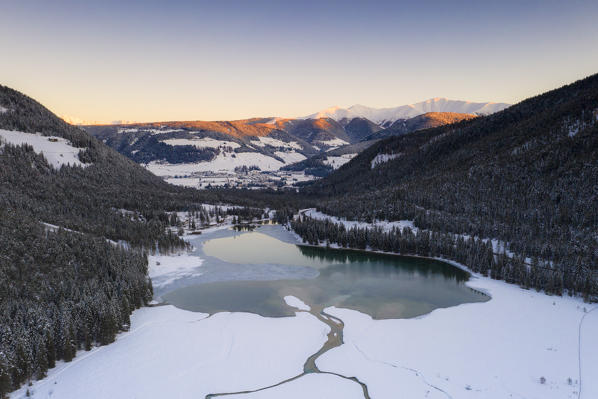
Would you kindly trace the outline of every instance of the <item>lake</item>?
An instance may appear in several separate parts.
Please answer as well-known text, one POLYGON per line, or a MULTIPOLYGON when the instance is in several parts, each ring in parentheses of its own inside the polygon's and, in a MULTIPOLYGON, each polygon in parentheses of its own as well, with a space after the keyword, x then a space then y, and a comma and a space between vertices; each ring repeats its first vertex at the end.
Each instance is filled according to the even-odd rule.
POLYGON ((410 318, 428 313, 435 309, 488 300, 487 296, 471 289, 464 284, 469 279, 469 273, 458 268, 437 260, 346 250, 296 245, 277 238, 284 229, 280 226, 265 226, 249 232, 222 232, 215 237, 198 239, 194 245, 199 247, 196 254, 206 259, 205 267, 207 275, 199 283, 175 289, 162 295, 163 300, 182 309, 213 314, 220 311, 249 312, 271 317, 292 316, 296 310, 285 303, 284 296, 291 295, 298 297, 317 312, 329 306, 349 308, 366 313, 377 319, 398 318, 410 318), (209 278, 210 274, 223 275, 223 270, 234 270, 234 275, 221 276, 215 282, 209 278), (276 274, 268 274, 268 270, 277 270, 276 274))

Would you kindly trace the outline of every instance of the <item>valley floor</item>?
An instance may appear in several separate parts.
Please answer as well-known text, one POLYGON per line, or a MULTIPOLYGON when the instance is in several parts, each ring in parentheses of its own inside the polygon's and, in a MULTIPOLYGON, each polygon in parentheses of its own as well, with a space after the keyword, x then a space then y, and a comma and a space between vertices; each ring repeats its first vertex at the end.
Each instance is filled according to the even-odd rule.
MULTIPOLYGON (((366 384, 371 398, 492 398, 590 399, 598 396, 598 310, 576 298, 549 296, 481 276, 473 276, 468 285, 491 295, 491 301, 435 310, 427 315, 415 319, 377 320, 355 310, 328 308, 326 312, 344 321, 344 343, 318 358, 317 365, 320 370, 358 379, 366 384)), ((320 349, 330 328, 314 316, 299 309, 294 317, 269 318, 247 313, 218 313, 212 316, 186 311, 167 305, 139 309, 132 314, 130 331, 120 334, 115 343, 81 353, 70 363, 61 363, 49 372, 47 377, 13 393, 10 398, 25 398, 28 391, 33 398, 204 398, 207 394, 248 391, 273 386, 302 373, 305 360, 320 349)), ((332 374, 308 374, 291 381, 257 392, 233 395, 234 398, 364 398, 359 384, 332 374)), ((180 257, 161 257, 159 261, 174 277, 183 276, 180 257)), ((201 264, 191 265, 193 274, 201 269, 201 264)), ((293 299, 290 304, 301 309, 301 302, 293 299)), ((166 283, 168 272, 160 278, 166 283)))

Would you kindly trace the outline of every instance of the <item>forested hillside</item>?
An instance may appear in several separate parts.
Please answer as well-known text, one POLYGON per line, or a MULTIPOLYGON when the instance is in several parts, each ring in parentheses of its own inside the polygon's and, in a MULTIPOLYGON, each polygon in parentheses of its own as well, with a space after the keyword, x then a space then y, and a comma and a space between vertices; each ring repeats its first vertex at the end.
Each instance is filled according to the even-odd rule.
POLYGON ((380 141, 326 178, 304 189, 305 193, 321 199, 319 209, 329 214, 360 220, 384 219, 391 220, 414 220, 416 227, 442 233, 461 234, 505 241, 509 249, 518 255, 547 262, 556 280, 567 290, 588 284, 595 299, 598 294, 598 74, 527 100, 495 114, 447 126, 424 130, 380 141))
POLYGON ((40 139, 49 146, 64 138, 75 148, 80 148, 79 157, 82 166, 55 166, 30 145, 14 145, 0 139, 0 396, 16 388, 28 378, 40 376, 59 359, 71 359, 77 349, 110 342, 118 331, 126 327, 130 312, 151 298, 151 284, 147 277, 147 259, 144 251, 168 251, 187 246, 180 238, 166 231, 169 219, 164 210, 191 209, 195 202, 216 194, 206 193, 199 199, 196 191, 173 187, 77 128, 65 123, 35 101, 11 89, 0 86, 0 131, 23 132, 14 134, 24 137, 38 137, 30 133, 42 133, 40 139))

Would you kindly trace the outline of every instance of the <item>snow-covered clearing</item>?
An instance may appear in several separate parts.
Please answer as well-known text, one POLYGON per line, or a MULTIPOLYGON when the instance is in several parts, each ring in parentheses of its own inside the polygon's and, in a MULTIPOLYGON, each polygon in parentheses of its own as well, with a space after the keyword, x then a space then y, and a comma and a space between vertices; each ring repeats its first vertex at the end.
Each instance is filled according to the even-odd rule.
POLYGON ((202 275, 201 266, 204 260, 199 257, 186 254, 180 254, 178 255, 152 255, 148 256, 149 265, 148 270, 149 277, 152 279, 152 283, 155 288, 164 287, 181 278, 197 276, 202 275))
POLYGON ((251 144, 261 147, 269 146, 279 148, 288 148, 292 149, 301 150, 302 146, 295 141, 285 142, 281 140, 269 137, 257 137, 257 140, 250 140, 251 144))
POLYGON ((159 176, 164 176, 187 175, 197 172, 216 171, 234 171, 235 167, 242 166, 251 166, 256 165, 263 171, 271 171, 279 169, 285 164, 273 158, 260 153, 241 152, 243 153, 221 153, 211 161, 207 162, 191 163, 174 164, 155 162, 151 162, 146 166, 151 172, 159 176))
POLYGON ((0 114, 8 112, 8 109, 2 106, 0 106, 0 114))
POLYGON ((289 295, 284 297, 284 301, 290 306, 298 309, 304 311, 309 311, 311 310, 310 306, 306 304, 301 300, 298 298, 294 296, 289 295))
POLYGON ((333 169, 337 169, 343 165, 347 163, 356 156, 357 156, 357 153, 352 153, 350 154, 344 154, 340 156, 327 156, 323 161, 324 164, 329 165, 333 167, 333 169))
POLYGON ((334 138, 336 139, 332 139, 323 141, 318 141, 319 144, 327 146, 339 146, 347 144, 349 144, 348 142, 339 138, 334 138))
POLYGON ((232 141, 220 140, 213 139, 208 137, 192 139, 170 139, 160 140, 166 144, 174 146, 191 145, 197 148, 210 148, 229 147, 233 149, 240 147, 240 144, 232 141))
POLYGON ((326 151, 331 151, 341 146, 349 144, 348 142, 339 138, 335 138, 335 139, 316 141, 317 145, 329 147, 326 151))
POLYGON ((580 388, 580 398, 598 398, 598 369, 596 359, 598 359, 598 306, 594 306, 589 312, 585 314, 580 324, 579 333, 579 350, 581 355, 579 364, 581 381, 580 388))
POLYGON ((356 383, 338 376, 327 374, 307 374, 299 378, 278 386, 252 393, 226 396, 227 399, 303 399, 307 398, 314 399, 363 399, 364 396, 361 387, 356 383))
POLYGON ((118 128, 117 131, 119 133, 135 133, 139 131, 139 129, 137 128, 118 128))
POLYGON ((275 151, 274 154, 283 160, 285 164, 289 164, 301 161, 306 159, 306 158, 303 154, 293 151, 286 152, 280 151, 275 151))
POLYGON ((37 134, 4 130, 0 129, 0 145, 4 142, 16 145, 20 145, 27 144, 33 147, 35 152, 44 156, 44 157, 52 167, 58 169, 64 165, 68 165, 85 167, 89 165, 81 162, 78 155, 83 149, 74 147, 64 138, 49 136, 44 136, 38 133, 37 134))
MULTIPOLYGON (((200 178, 188 177, 180 177, 176 178, 165 178, 164 180, 169 183, 174 185, 178 185, 180 186, 197 188, 198 187, 200 182, 200 178)), ((226 182, 222 183, 225 184, 226 182)))
POLYGON ((371 161, 371 169, 373 169, 377 166, 381 164, 397 158, 401 156, 403 154, 400 153, 396 154, 377 154, 371 161))
POLYGON ((388 222, 390 221, 375 221, 371 223, 355 221, 350 221, 325 214, 314 209, 313 207, 309 209, 301 210, 300 213, 311 218, 319 220, 328 220, 335 223, 342 223, 346 229, 350 229, 354 227, 359 228, 380 228, 386 231, 391 230, 393 227, 401 230, 407 227, 415 231, 415 227, 412 221, 405 220, 388 222))
POLYGON ((48 223, 42 222, 41 223, 46 227, 47 231, 56 232, 62 229, 66 231, 82 234, 81 232, 76 231, 66 228, 56 225, 48 223))
POLYGON ((324 354, 317 362, 319 369, 346 375, 356 376, 368 386, 372 398, 395 398, 399 391, 403 397, 456 398, 576 398, 580 388, 579 357, 581 353, 583 385, 582 399, 596 398, 598 386, 598 364, 595 360, 598 350, 598 311, 586 315, 582 328, 581 351, 578 350, 579 326, 587 305, 577 298, 553 297, 483 277, 476 277, 467 284, 473 288, 485 291, 493 297, 490 301, 436 310, 425 316, 413 319, 391 320, 374 320, 369 316, 352 310, 329 308, 325 311, 344 321, 344 344, 324 354))
POLYGON ((295 317, 267 318, 247 313, 219 313, 209 317, 205 314, 184 311, 171 306, 160 306, 136 310, 131 317, 131 330, 118 336, 115 343, 86 352, 82 352, 70 363, 60 362, 57 367, 49 371, 47 377, 13 393, 12 398, 24 398, 28 387, 32 398, 90 399, 121 398, 203 398, 210 393, 252 390, 273 385, 302 373, 305 359, 318 350, 326 340, 329 327, 309 313, 299 312, 295 317))
POLYGON ((149 132, 153 135, 167 133, 171 133, 184 131, 182 129, 178 129, 166 128, 162 127, 160 128, 155 128, 143 129, 143 131, 145 131, 149 132))

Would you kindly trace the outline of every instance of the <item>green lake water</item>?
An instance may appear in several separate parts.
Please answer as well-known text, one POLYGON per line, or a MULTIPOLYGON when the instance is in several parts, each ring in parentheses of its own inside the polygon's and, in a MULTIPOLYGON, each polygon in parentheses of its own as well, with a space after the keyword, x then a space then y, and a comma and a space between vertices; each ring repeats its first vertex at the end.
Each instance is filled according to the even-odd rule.
POLYGON ((282 297, 293 294, 318 311, 329 306, 345 307, 366 313, 377 319, 394 318, 409 318, 428 313, 437 308, 453 306, 464 303, 486 301, 488 297, 467 287, 465 283, 470 276, 467 272, 443 262, 429 259, 370 253, 358 251, 300 246, 281 241, 258 230, 229 237, 211 239, 203 243, 203 252, 210 257, 235 265, 255 265, 272 264, 314 268, 320 273, 317 277, 305 279, 284 279, 265 281, 255 281, 239 280, 211 282, 179 288, 162 296, 164 300, 180 308, 212 314, 221 311, 237 311, 250 312, 272 317, 294 315, 295 309, 287 306, 282 297))

